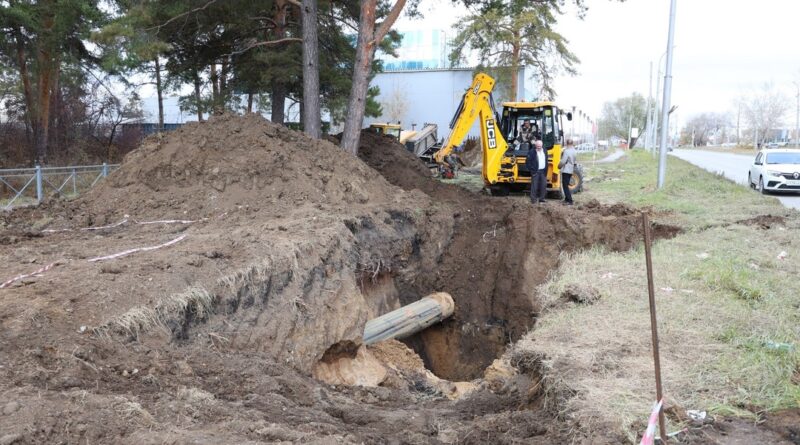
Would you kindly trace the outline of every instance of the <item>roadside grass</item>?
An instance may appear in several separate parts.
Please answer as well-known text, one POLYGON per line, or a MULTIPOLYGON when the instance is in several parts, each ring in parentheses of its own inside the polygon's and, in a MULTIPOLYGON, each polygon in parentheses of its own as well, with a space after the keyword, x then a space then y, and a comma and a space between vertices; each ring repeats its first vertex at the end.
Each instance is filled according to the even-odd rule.
POLYGON ((721 147, 717 146, 712 146, 708 147, 699 147, 697 148, 706 151, 712 151, 724 153, 741 154, 755 156, 757 152, 752 146, 721 147))
POLYGON ((446 180, 442 182, 458 185, 471 191, 478 193, 484 188, 484 181, 480 170, 479 169, 475 171, 467 171, 461 170, 455 178, 446 180))
POLYGON ((787 215, 791 212, 782 207, 776 198, 763 196, 714 174, 695 167, 683 160, 668 155, 666 182, 662 190, 657 190, 657 161, 649 154, 640 150, 632 150, 623 161, 606 164, 584 164, 586 174, 584 192, 575 199, 579 202, 595 199, 603 203, 624 203, 637 207, 651 207, 658 212, 662 212, 661 218, 668 222, 681 225, 686 230, 702 230, 712 226, 731 223, 761 215, 787 215))
MULTIPOLYGON (((667 183, 663 191, 654 191, 656 161, 648 154, 634 151, 625 161, 586 169, 593 178, 580 200, 595 198, 608 203, 621 202, 662 212, 655 215, 656 220, 681 224, 687 231, 671 239, 657 241, 652 248, 664 388, 668 405, 684 416, 687 409, 705 410, 717 415, 757 418, 765 411, 800 407, 800 260, 800 241, 795 234, 800 228, 797 212, 782 207, 778 202, 670 157, 667 183), (784 224, 770 224, 768 228, 736 222, 764 214, 785 216, 784 224)), ((539 289, 543 308, 534 330, 510 348, 509 354, 532 354, 543 357, 545 393, 558 412, 575 421, 575 430, 590 437, 608 437, 610 430, 619 434, 622 441, 634 442, 644 430, 655 396, 644 252, 641 244, 631 251, 614 253, 599 247, 564 257, 561 265, 539 289), (593 305, 578 305, 561 297, 567 286, 592 286, 602 295, 593 305)), ((681 428, 686 417, 668 415, 668 431, 681 428)))

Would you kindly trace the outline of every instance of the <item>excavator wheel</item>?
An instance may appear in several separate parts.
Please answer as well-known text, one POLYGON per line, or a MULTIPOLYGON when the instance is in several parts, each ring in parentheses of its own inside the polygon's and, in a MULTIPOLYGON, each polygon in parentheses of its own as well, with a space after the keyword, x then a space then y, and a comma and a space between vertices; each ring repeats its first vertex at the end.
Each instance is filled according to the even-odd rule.
POLYGON ((583 189, 583 169, 581 165, 576 165, 575 170, 571 178, 569 186, 570 190, 573 194, 576 193, 580 193, 583 189))
POLYGON ((507 186, 503 185, 493 185, 489 187, 490 194, 493 196, 508 196, 510 192, 509 188, 507 186))

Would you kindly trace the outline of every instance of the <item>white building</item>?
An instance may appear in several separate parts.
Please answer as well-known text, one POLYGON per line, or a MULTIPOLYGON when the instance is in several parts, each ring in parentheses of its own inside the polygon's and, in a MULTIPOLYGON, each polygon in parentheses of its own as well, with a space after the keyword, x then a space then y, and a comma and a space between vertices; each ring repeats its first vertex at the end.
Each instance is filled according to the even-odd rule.
MULTIPOLYGON (((377 99, 382 105, 383 116, 365 119, 365 126, 375 122, 400 122, 404 129, 415 127, 419 130, 426 123, 434 123, 438 125, 440 138, 446 136, 449 130, 449 124, 467 88, 471 85, 475 70, 471 67, 451 67, 449 61, 450 48, 447 32, 437 29, 402 31, 403 39, 396 57, 384 54, 378 57, 383 61, 384 72, 376 74, 370 85, 379 87, 380 93, 377 99)), ((535 100, 538 95, 538 87, 533 69, 522 67, 518 75, 518 86, 516 95, 519 100, 535 100)), ((498 96, 503 89, 496 87, 495 104, 499 109, 504 98, 498 96)), ((470 134, 474 136, 478 136, 477 125, 470 134)))

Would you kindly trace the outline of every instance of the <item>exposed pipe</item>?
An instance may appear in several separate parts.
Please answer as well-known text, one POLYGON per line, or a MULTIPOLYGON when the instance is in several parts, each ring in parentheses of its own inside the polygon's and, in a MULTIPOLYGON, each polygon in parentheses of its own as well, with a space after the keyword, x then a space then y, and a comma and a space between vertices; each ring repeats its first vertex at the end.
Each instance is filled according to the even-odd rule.
POLYGON ((390 339, 407 337, 447 318, 454 313, 454 303, 452 298, 448 293, 439 292, 427 296, 415 302, 368 321, 365 326, 363 337, 363 342, 367 345, 390 339))

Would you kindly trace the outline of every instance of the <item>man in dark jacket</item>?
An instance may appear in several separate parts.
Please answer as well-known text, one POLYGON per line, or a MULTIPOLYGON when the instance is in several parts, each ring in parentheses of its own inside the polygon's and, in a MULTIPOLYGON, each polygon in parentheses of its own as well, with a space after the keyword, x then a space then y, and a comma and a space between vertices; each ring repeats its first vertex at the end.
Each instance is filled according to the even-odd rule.
POLYGON ((531 187, 530 198, 532 203, 545 203, 546 185, 547 156, 543 149, 543 144, 541 140, 536 140, 534 144, 534 149, 529 150, 526 160, 526 164, 531 174, 531 187))

